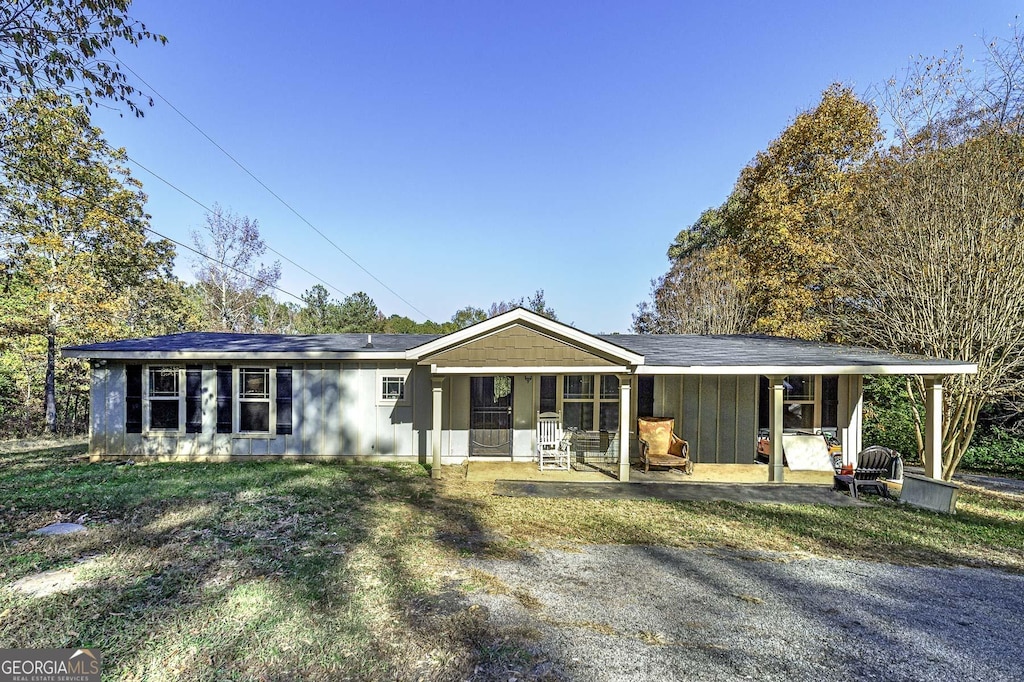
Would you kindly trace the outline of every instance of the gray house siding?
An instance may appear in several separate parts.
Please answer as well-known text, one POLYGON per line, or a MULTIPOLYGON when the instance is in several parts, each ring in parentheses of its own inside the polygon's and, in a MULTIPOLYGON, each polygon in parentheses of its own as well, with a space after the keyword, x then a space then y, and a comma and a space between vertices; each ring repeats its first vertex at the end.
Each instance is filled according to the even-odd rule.
MULTIPOLYGON (((430 427, 430 369, 392 363, 354 362, 350 363, 280 362, 270 366, 290 366, 292 370, 292 434, 216 434, 217 413, 216 368, 219 363, 203 363, 202 368, 202 433, 126 433, 126 372, 124 363, 111 362, 93 367, 91 379, 91 405, 90 454, 96 456, 123 457, 211 458, 285 456, 318 458, 353 457, 409 458, 424 462, 429 449, 430 427), (408 374, 406 403, 384 404, 378 400, 379 376, 390 371, 408 374)), ((259 363, 234 363, 238 366, 251 366, 259 363)))
POLYGON ((729 375, 666 375, 654 377, 654 414, 676 417, 676 433, 689 442, 691 456, 696 462, 749 464, 754 462, 757 432, 757 377, 729 375))

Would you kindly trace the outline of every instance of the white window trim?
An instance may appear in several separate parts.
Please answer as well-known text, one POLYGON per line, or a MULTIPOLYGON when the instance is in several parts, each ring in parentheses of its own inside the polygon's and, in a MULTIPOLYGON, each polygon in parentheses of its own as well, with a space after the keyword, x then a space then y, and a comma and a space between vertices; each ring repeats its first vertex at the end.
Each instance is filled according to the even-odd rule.
POLYGON ((142 389, 143 405, 143 435, 172 435, 183 434, 185 430, 186 410, 185 404, 186 390, 185 367, 172 363, 160 363, 143 365, 142 389), (151 426, 151 407, 152 401, 168 401, 168 398, 155 398, 150 396, 150 370, 159 368, 175 369, 178 373, 178 428, 155 428, 151 426))
POLYGON ((410 369, 406 368, 397 368, 395 369, 378 369, 376 373, 375 385, 374 386, 376 404, 382 406, 406 406, 411 404, 412 398, 412 374, 410 369), (399 399, 397 398, 384 398, 384 381, 391 378, 399 378, 403 380, 403 397, 399 399))
MULTIPOLYGON (((232 366, 232 438, 261 438, 276 437, 276 366, 267 365, 256 363, 245 363, 232 366), (241 388, 240 373, 241 369, 251 369, 268 370, 268 390, 269 414, 267 431, 242 431, 240 421, 240 406, 243 401, 240 395, 241 388)), ((265 399, 258 399, 251 402, 261 402, 265 399)))

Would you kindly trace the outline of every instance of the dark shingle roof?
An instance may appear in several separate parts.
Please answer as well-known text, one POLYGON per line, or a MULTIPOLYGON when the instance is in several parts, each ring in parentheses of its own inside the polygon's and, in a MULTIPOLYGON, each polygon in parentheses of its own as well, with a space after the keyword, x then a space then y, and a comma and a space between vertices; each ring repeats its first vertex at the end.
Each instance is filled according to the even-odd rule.
POLYGON ((435 339, 439 335, 409 334, 372 334, 372 347, 367 347, 368 334, 289 335, 271 334, 245 334, 206 332, 190 332, 163 336, 97 343, 70 347, 65 350, 79 352, 87 356, 89 352, 125 352, 129 353, 148 352, 222 352, 228 354, 329 352, 334 353, 357 352, 401 352, 435 339))
MULTIPOLYGON (((852 367, 912 367, 926 365, 933 368, 964 366, 962 362, 907 355, 898 355, 862 348, 776 337, 752 335, 717 336, 679 335, 601 335, 596 337, 643 356, 647 366, 692 367, 852 367)), ((367 347, 367 334, 291 335, 191 332, 164 336, 97 343, 66 348, 67 355, 78 357, 152 357, 198 354, 204 357, 241 355, 245 356, 268 355, 280 357, 323 354, 376 353, 400 354, 437 338, 441 335, 407 334, 372 334, 372 347, 367 347)))
POLYGON ((691 367, 710 366, 840 366, 919 365, 923 363, 931 365, 961 365, 965 363, 919 356, 890 354, 872 349, 761 335, 702 336, 698 335, 602 335, 597 337, 617 344, 644 356, 646 365, 691 367))

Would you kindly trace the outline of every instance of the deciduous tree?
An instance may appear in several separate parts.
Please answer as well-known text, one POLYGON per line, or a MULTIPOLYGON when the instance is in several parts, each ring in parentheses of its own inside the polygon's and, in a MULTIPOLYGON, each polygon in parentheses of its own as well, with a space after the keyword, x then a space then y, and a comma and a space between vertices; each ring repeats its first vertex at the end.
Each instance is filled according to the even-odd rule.
POLYGON ((56 380, 59 372, 57 350, 61 344, 112 338, 126 325, 140 291, 148 288, 152 280, 169 280, 174 253, 169 241, 149 241, 145 234, 148 223, 141 186, 125 168, 125 151, 111 148, 91 123, 85 108, 73 105, 68 97, 42 92, 31 98, 7 100, 0 114, 0 272, 6 292, 20 292, 7 305, 0 321, 5 335, 35 337, 44 345, 45 378, 44 397, 46 429, 57 430, 56 380))
POLYGON ((207 214, 203 231, 193 230, 192 235, 194 246, 204 256, 197 256, 193 262, 193 269, 201 296, 204 325, 207 330, 251 333, 259 331, 255 315, 257 303, 262 296, 269 293, 276 285, 280 277, 280 261, 267 265, 260 260, 267 248, 260 235, 257 221, 244 216, 237 216, 215 204, 212 211, 207 214))
POLYGON ((147 99, 129 80, 112 54, 120 44, 137 45, 147 39, 166 44, 166 37, 151 32, 146 26, 128 15, 131 0, 6 0, 0 4, 0 88, 10 94, 30 94, 43 90, 59 91, 72 96, 80 103, 90 107, 102 100, 122 102, 136 115, 142 116, 139 99, 147 99))
POLYGON ((859 100, 848 87, 835 85, 824 92, 818 106, 797 116, 793 123, 742 171, 734 194, 739 206, 730 212, 726 230, 749 271, 751 304, 756 312, 755 329, 765 333, 806 338, 821 338, 829 327, 828 308, 839 292, 837 241, 853 208, 853 172, 868 158, 881 138, 878 120, 873 107, 859 100))
MULTIPOLYGON (((843 242, 849 290, 845 320, 847 338, 879 348, 978 363, 978 374, 948 376, 945 385, 942 467, 944 477, 949 480, 967 449, 981 409, 987 404, 1024 391, 1024 142, 1021 136, 997 132, 970 139, 958 145, 915 154, 909 158, 892 157, 880 161, 866 176, 849 232, 843 242)), ((911 393, 924 393, 921 380, 910 383, 911 393)), ((918 418, 918 443, 921 450, 923 441, 918 418)))
POLYGON ((712 248, 701 248, 675 260, 667 274, 652 282, 651 300, 641 304, 632 319, 635 333, 688 334, 700 334, 707 335, 748 333, 755 321, 750 302, 749 275, 744 262, 730 245, 722 245, 712 248))

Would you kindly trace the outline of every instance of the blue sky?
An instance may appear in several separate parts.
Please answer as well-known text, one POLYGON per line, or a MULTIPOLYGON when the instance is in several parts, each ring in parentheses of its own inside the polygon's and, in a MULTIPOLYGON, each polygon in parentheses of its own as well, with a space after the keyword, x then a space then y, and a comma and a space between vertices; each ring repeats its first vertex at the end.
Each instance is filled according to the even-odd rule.
MULTIPOLYGON (((1008 36, 1020 3, 1007 1, 849 2, 344 2, 242 3, 136 0, 131 14, 170 39, 167 45, 119 49, 120 58, 322 232, 417 309, 410 308, 319 236, 159 100, 142 120, 101 111, 94 118, 111 143, 205 204, 216 203, 257 220, 267 243, 346 294, 365 290, 385 313, 444 321, 465 304, 481 307, 543 289, 561 319, 589 332, 628 332, 635 306, 649 294, 650 280, 667 270, 666 248, 678 231, 728 195, 741 169, 834 81, 850 84, 860 94, 899 71, 914 54, 934 55, 962 44, 969 58, 981 56, 981 35, 1008 36)), ((140 169, 154 228, 182 242, 203 223, 204 210, 140 169)), ((284 262, 281 287, 299 295, 317 280, 284 262)), ((190 278, 189 254, 179 253, 179 275, 190 278)))

